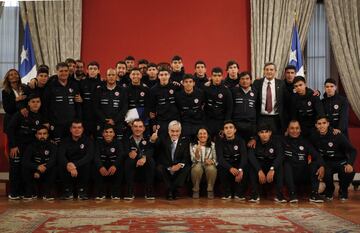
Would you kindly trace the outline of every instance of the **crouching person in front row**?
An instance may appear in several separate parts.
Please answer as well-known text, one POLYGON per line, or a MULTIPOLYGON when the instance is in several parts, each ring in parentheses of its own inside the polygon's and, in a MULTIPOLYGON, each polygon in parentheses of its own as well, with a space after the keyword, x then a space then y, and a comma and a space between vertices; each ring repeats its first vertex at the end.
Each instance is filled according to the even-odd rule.
POLYGON ((144 137, 144 133, 146 129, 144 122, 140 119, 135 119, 132 123, 131 128, 132 134, 129 138, 125 139, 124 145, 125 153, 125 177, 127 185, 127 193, 124 198, 126 200, 133 200, 135 197, 134 193, 134 189, 135 175, 140 175, 142 181, 145 181, 145 197, 147 200, 151 200, 155 199, 153 186, 155 173, 155 162, 153 158, 153 145, 148 139, 144 137))
POLYGON ((116 135, 115 130, 113 125, 105 125, 103 129, 102 140, 100 140, 96 143, 94 157, 94 164, 95 168, 94 175, 94 180, 95 200, 102 200, 106 198, 106 187, 108 184, 110 191, 112 200, 120 200, 120 193, 122 178, 124 171, 123 159, 124 157, 124 150, 120 142, 115 137, 116 135))
POLYGON ((236 127, 234 121, 225 121, 223 126, 224 136, 216 141, 216 152, 219 163, 218 171, 219 173, 219 178, 222 185, 223 192, 222 199, 224 200, 233 198, 239 200, 245 200, 245 177, 246 171, 245 167, 247 163, 247 151, 245 143, 243 139, 236 135, 236 127))
POLYGON ((190 168, 190 160, 189 143, 187 139, 181 136, 181 123, 175 120, 169 123, 168 128, 168 135, 164 138, 158 139, 157 131, 152 135, 150 141, 154 143, 158 146, 159 151, 157 171, 163 180, 166 185, 168 189, 167 200, 175 200, 177 197, 177 189, 183 186, 189 174, 190 168))
POLYGON ((252 166, 250 173, 250 177, 252 188, 252 193, 249 202, 256 202, 260 201, 259 190, 259 184, 271 183, 275 182, 276 195, 274 199, 277 202, 282 203, 287 202, 282 193, 283 183, 283 170, 282 172, 283 150, 280 138, 272 135, 272 130, 270 125, 264 123, 258 126, 258 138, 256 141, 256 145, 253 153, 249 153, 249 160, 252 166))
POLYGON ((78 199, 83 200, 87 200, 88 198, 87 191, 88 193, 88 185, 90 174, 90 163, 93 157, 94 149, 93 142, 90 138, 83 134, 84 130, 82 122, 78 120, 74 120, 71 124, 70 129, 71 136, 62 141, 58 149, 59 170, 62 183, 64 187, 64 192, 62 198, 66 200, 73 199, 74 195, 74 186, 78 194, 78 199))
POLYGON ((23 178, 25 182, 25 191, 24 200, 30 200, 37 197, 36 192, 36 187, 38 183, 38 190, 41 191, 44 200, 55 200, 52 194, 52 190, 55 179, 56 171, 55 167, 56 161, 56 154, 57 150, 56 145, 48 140, 49 136, 48 128, 42 125, 37 128, 35 136, 37 140, 28 146, 24 155, 23 162, 23 178))

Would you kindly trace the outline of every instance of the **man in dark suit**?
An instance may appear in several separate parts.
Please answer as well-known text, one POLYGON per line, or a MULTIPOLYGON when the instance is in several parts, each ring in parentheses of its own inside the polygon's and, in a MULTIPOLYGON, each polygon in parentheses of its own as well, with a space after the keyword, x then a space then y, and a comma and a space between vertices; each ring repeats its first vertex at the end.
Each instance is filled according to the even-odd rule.
POLYGON ((270 62, 265 64, 264 69, 264 77, 258 80, 255 80, 253 84, 258 93, 258 102, 257 109, 258 123, 265 123, 270 125, 272 129, 275 134, 282 134, 285 130, 286 126, 287 116, 285 109, 284 111, 285 101, 289 100, 289 95, 285 85, 283 81, 275 78, 277 70, 275 64, 270 62))
POLYGON ((189 144, 188 140, 181 136, 181 123, 175 120, 169 123, 168 128, 168 135, 163 138, 158 138, 157 131, 151 136, 150 141, 157 144, 160 153, 158 159, 158 163, 157 170, 162 178, 168 189, 167 199, 172 200, 176 199, 176 194, 177 188, 183 186, 188 175, 191 167, 190 161, 189 144))

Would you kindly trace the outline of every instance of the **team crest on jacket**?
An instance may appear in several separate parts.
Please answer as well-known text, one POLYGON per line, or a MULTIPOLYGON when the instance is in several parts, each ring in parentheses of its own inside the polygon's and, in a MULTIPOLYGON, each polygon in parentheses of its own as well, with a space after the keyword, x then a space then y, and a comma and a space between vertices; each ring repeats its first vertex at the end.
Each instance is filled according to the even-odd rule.
POLYGON ((37 125, 39 125, 40 122, 38 121, 40 120, 36 120, 35 123, 37 125))
POLYGON ((308 103, 308 106, 310 106, 312 105, 311 101, 308 101, 307 105, 308 103))
POLYGON ((333 142, 329 142, 328 145, 329 147, 333 147, 333 142))
POLYGON ((45 155, 49 155, 49 150, 45 150, 44 153, 45 155))
POLYGON ((71 88, 69 88, 69 92, 72 93, 73 91, 73 89, 71 88))
POLYGON ((304 150, 304 146, 299 146, 299 148, 301 151, 304 150))
POLYGON ((272 148, 270 148, 269 151, 270 153, 274 153, 274 149, 272 148))
POLYGON ((253 98, 254 94, 253 92, 252 92, 250 92, 250 96, 252 96, 253 98))
POLYGON ((145 95, 145 93, 144 92, 140 92, 140 96, 144 97, 145 95))
POLYGON ((110 148, 110 152, 114 153, 115 152, 115 148, 111 147, 113 148, 110 148))
POLYGON ((194 103, 198 103, 199 101, 200 100, 196 98, 195 100, 194 98, 194 103))
POLYGON ((335 108, 337 110, 339 107, 339 105, 335 104, 334 106, 334 110, 335 108))
POLYGON ((234 150, 238 150, 238 146, 236 144, 234 147, 234 150))
POLYGON ((170 94, 173 94, 174 92, 173 88, 172 90, 171 88, 169 91, 170 94))
POLYGON ((115 96, 119 96, 120 93, 117 91, 115 92, 115 96))
POLYGON ((80 149, 84 149, 84 144, 80 144, 80 149))
POLYGON ((219 93, 218 96, 218 98, 221 98, 219 99, 223 98, 223 94, 221 93, 219 93))
POLYGON ((142 140, 142 144, 145 145, 148 143, 144 140, 143 142, 142 140))
POLYGON ((54 126, 52 124, 50 127, 51 132, 52 131, 54 130, 54 126))

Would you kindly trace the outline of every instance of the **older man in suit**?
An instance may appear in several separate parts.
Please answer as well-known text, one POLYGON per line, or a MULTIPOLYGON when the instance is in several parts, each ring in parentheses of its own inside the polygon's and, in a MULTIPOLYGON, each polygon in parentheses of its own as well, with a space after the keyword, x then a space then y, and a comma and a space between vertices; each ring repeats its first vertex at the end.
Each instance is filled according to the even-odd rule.
POLYGON ((264 69, 264 77, 258 80, 255 80, 253 84, 258 93, 258 102, 257 109, 258 123, 265 123, 270 125, 274 133, 281 134, 285 131, 287 119, 287 114, 285 110, 284 111, 285 102, 289 100, 289 94, 283 81, 276 78, 277 69, 275 64, 271 62, 265 64, 264 69))
POLYGON ((150 141, 155 144, 160 148, 158 158, 158 164, 157 169, 165 183, 168 189, 167 199, 172 200, 176 199, 176 194, 177 188, 183 186, 188 175, 191 167, 190 160, 189 143, 187 139, 181 136, 181 123, 175 120, 169 123, 168 128, 168 135, 163 138, 158 138, 157 131, 151 136, 150 141))

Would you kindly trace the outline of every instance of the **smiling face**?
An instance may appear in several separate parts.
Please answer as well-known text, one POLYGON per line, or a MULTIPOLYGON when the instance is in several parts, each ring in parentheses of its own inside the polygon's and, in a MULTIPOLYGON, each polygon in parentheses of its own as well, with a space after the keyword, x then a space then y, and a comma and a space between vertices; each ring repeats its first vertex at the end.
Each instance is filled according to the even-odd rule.
POLYGON ((61 67, 59 67, 57 71, 57 74, 59 81, 64 82, 66 82, 69 76, 69 68, 65 66, 61 67))
POLYGON ((290 121, 287 131, 289 136, 293 138, 297 138, 299 137, 301 132, 301 128, 299 122, 297 121, 292 121, 291 123, 290 121))
POLYGON ((174 141, 178 140, 181 134, 181 128, 180 126, 176 124, 176 125, 171 126, 168 130, 169 135, 172 141, 174 141))
POLYGON ((46 141, 48 138, 49 137, 48 130, 44 128, 44 129, 37 130, 37 131, 35 135, 35 137, 38 139, 36 140, 42 141, 46 141))
POLYGON ((130 78, 132 82, 133 85, 140 85, 141 80, 142 76, 141 72, 138 70, 132 70, 130 74, 130 78))
POLYGON ((205 144, 207 141, 209 137, 208 133, 206 129, 199 129, 197 136, 198 139, 201 144, 205 144))
POLYGON ((323 135, 327 133, 328 132, 329 124, 328 120, 326 118, 322 118, 317 120, 315 126, 319 132, 319 133, 323 135))
POLYGON ((102 135, 105 141, 108 142, 112 142, 115 136, 115 132, 113 128, 108 128, 104 130, 103 129, 103 133, 102 135))
POLYGON ((269 64, 265 66, 264 69, 264 75, 267 79, 271 80, 275 78, 276 74, 276 69, 275 65, 271 64, 269 64))

